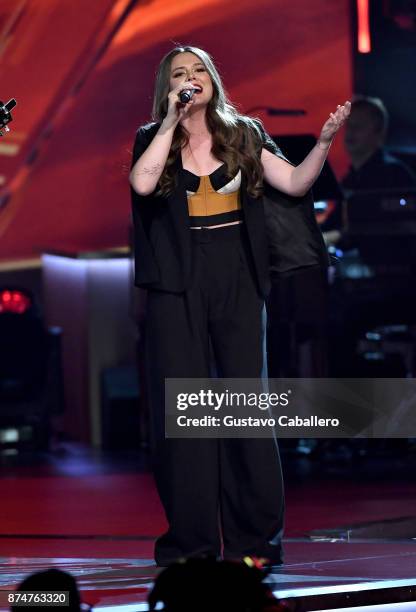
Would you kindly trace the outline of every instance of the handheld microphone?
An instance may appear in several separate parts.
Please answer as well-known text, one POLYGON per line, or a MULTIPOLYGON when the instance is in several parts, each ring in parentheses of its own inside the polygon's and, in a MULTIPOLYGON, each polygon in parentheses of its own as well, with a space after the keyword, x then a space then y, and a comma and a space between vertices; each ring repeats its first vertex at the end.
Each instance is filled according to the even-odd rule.
POLYGON ((0 101, 0 106, 2 111, 5 112, 9 113, 17 104, 16 100, 13 98, 6 103, 2 103, 4 102, 0 101))
POLYGON ((2 131, 4 128, 4 132, 9 132, 10 130, 7 124, 13 120, 13 118, 10 111, 15 107, 17 103, 15 99, 13 98, 6 103, 0 102, 0 136, 4 136, 2 131))
POLYGON ((185 104, 189 102, 194 94, 198 90, 194 88, 189 88, 191 89, 186 89, 182 90, 179 94, 180 101, 185 104))

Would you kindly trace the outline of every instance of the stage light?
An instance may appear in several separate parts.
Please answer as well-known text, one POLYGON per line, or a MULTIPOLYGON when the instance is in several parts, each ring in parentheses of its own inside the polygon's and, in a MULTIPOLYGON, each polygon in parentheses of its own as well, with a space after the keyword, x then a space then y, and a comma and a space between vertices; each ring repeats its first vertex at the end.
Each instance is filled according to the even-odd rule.
POLYGON ((19 439, 19 432, 17 428, 7 428, 9 429, 0 430, 0 442, 3 443, 10 443, 17 442, 19 439))
POLYGON ((369 4, 368 0, 357 0, 358 37, 358 51, 361 53, 367 53, 371 52, 371 43, 369 21, 369 4))
POLYGON ((365 335, 366 339, 374 341, 380 341, 381 339, 381 334, 376 332, 367 332, 365 335))
POLYGON ((325 200, 316 200, 314 203, 314 208, 318 224, 321 225, 327 221, 330 216, 334 213, 337 207, 337 202, 333 199, 329 199, 325 200))
POLYGON ((23 314, 32 307, 32 303, 29 297, 25 293, 21 292, 23 291, 7 289, 0 291, 0 314, 6 312, 18 314, 23 314))

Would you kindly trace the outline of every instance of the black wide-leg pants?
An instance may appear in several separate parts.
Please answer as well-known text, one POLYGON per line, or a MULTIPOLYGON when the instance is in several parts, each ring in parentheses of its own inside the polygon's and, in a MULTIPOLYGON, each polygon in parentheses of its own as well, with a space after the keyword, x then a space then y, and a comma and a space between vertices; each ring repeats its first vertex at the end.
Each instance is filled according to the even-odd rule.
POLYGON ((247 555, 266 557, 274 564, 282 560, 281 542, 284 508, 283 480, 276 439, 166 439, 164 433, 164 378, 206 378, 211 375, 212 355, 215 359, 217 374, 222 377, 246 378, 261 378, 263 366, 263 336, 262 319, 264 302, 257 289, 245 229, 241 224, 223 228, 192 230, 193 258, 193 281, 190 289, 181 294, 149 290, 147 304, 146 357, 151 415, 152 445, 155 479, 169 525, 169 530, 155 542, 155 560, 160 565, 167 565, 179 558, 207 554, 229 558, 241 558, 247 555))

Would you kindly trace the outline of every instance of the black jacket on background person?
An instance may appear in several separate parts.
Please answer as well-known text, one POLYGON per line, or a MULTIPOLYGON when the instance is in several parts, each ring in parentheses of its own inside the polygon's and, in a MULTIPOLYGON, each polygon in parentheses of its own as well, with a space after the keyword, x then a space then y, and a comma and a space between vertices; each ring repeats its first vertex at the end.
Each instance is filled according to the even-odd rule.
POLYGON ((379 147, 366 161, 360 168, 356 169, 351 165, 348 172, 342 180, 342 186, 346 192, 355 192, 363 190, 386 190, 398 188, 416 188, 416 177, 410 168, 402 161, 389 153, 384 147, 379 147))
MULTIPOLYGON (((247 191, 247 179, 242 172, 241 191, 241 202, 244 221, 248 234, 260 293, 266 298, 271 286, 270 275, 286 275, 300 268, 316 265, 328 266, 328 256, 322 236, 315 219, 312 194, 311 190, 304 197, 292 197, 273 188, 265 182, 264 196, 255 200, 247 191)), ((138 287, 178 293, 187 289, 191 281, 192 256, 187 197, 183 179, 181 155, 174 161, 178 179, 177 189, 167 197, 155 196, 157 189, 149 196, 141 196, 131 189, 134 233, 135 283, 138 287)), ((151 123, 141 127, 137 132, 133 152, 132 166, 147 148, 160 127, 160 123, 151 123)), ((259 156, 263 147, 286 160, 279 148, 263 130, 263 142, 259 142, 259 156)))

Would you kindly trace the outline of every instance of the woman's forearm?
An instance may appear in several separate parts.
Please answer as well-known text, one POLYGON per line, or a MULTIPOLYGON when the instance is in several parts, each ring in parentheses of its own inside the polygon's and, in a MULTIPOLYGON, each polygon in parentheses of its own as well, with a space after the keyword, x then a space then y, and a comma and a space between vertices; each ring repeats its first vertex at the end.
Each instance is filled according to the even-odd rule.
POLYGON ((165 166, 169 154, 176 125, 170 126, 166 126, 163 122, 152 141, 149 145, 145 152, 141 155, 132 168, 130 174, 130 183, 135 191, 141 195, 149 195, 154 191, 165 166))
POLYGON ((291 180, 292 186, 291 192, 300 195, 304 195, 312 186, 318 177, 325 161, 332 141, 328 143, 323 143, 318 140, 316 144, 302 162, 292 170, 291 180))

